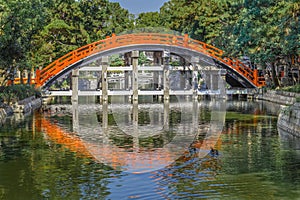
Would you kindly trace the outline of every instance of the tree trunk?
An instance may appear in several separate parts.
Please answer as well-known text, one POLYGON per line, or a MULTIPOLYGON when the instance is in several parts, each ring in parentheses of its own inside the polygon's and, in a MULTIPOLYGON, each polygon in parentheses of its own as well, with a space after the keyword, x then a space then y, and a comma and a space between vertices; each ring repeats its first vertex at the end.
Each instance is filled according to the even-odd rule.
POLYGON ((271 64, 271 74, 273 83, 275 87, 275 88, 279 86, 278 78, 276 72, 276 67, 274 62, 269 63, 271 64))

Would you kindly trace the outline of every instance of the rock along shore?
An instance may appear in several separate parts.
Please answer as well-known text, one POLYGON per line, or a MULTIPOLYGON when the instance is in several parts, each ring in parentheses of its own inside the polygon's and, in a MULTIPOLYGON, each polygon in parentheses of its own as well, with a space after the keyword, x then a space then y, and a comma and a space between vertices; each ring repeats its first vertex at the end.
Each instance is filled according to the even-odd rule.
POLYGON ((7 105, 6 105, 1 108, 0 109, 0 123, 4 123, 6 118, 7 117, 12 115, 15 113, 21 113, 25 114, 33 110, 40 108, 42 104, 42 102, 41 98, 37 98, 33 96, 28 98, 27 98, 9 106, 7 105))

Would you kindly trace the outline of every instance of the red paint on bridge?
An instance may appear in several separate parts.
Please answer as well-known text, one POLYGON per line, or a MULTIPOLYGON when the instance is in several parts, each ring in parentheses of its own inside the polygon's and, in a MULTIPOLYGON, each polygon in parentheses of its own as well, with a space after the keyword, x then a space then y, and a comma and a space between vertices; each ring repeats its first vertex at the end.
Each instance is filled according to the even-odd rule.
MULTIPOLYGON (((99 52, 116 48, 129 46, 132 45, 151 45, 155 44, 172 46, 185 48, 191 50, 207 55, 225 64, 233 69, 244 77, 252 83, 257 87, 260 87, 265 85, 264 77, 260 76, 257 69, 252 69, 238 60, 227 58, 222 58, 223 51, 215 47, 200 41, 189 38, 187 34, 183 36, 179 36, 170 34, 150 33, 138 33, 134 34, 129 34, 117 36, 114 34, 110 37, 84 46, 77 49, 67 54, 56 60, 41 70, 37 70, 36 77, 33 81, 37 87, 41 87, 51 78, 55 76, 69 66, 75 63, 99 52)), ((15 81, 18 82, 17 78, 15 81)))

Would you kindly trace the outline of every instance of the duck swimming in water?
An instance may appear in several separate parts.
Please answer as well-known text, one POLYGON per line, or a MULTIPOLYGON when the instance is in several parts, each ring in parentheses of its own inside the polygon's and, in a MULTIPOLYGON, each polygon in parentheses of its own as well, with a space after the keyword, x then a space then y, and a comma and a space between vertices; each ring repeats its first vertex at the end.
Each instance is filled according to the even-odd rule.
POLYGON ((218 150, 213 148, 214 147, 211 147, 210 154, 213 156, 218 156, 219 154, 218 150))

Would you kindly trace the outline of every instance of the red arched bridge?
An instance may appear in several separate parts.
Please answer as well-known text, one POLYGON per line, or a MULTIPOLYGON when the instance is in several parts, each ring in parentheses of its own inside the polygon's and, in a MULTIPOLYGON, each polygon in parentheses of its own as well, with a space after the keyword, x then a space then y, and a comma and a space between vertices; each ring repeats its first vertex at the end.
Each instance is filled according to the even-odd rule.
MULTIPOLYGON (((223 51, 215 47, 200 41, 189 38, 187 34, 183 36, 169 34, 155 33, 136 33, 116 36, 114 33, 112 36, 81 47, 61 57, 42 69, 36 71, 36 76, 32 81, 37 87, 48 88, 55 80, 69 72, 73 69, 82 67, 82 66, 92 62, 102 56, 112 55, 116 53, 129 52, 133 50, 166 51, 166 50, 172 53, 185 56, 192 56, 200 58, 200 62, 206 62, 207 65, 214 65, 218 67, 226 69, 227 73, 226 77, 226 81, 231 80, 234 82, 238 83, 245 88, 253 88, 260 87, 265 85, 264 77, 260 75, 258 69, 253 69, 247 65, 236 59, 224 58, 223 56, 223 51)), ((15 82, 19 81, 17 78, 15 82)))

